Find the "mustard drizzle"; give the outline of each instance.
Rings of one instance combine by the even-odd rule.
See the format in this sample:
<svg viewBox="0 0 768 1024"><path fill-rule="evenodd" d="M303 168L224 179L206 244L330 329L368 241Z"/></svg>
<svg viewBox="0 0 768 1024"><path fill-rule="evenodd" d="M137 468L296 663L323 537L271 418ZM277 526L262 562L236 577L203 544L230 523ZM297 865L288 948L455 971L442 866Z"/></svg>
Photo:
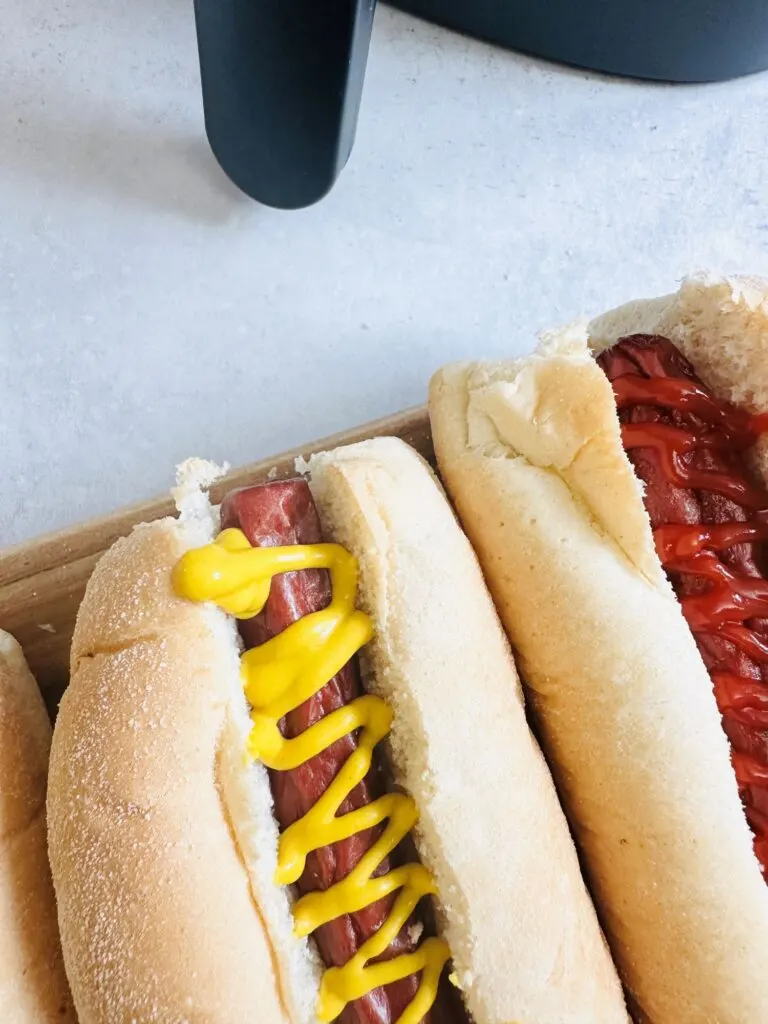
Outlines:
<svg viewBox="0 0 768 1024"><path fill-rule="evenodd" d="M390 793L365 806L337 817L340 806L370 769L374 747L390 732L393 714L386 701L368 694L329 714L294 739L283 738L277 725L281 718L313 696L371 639L373 631L369 617L355 608L358 566L353 556L338 544L319 544L253 549L240 529L225 529L213 543L186 553L173 570L173 586L179 595L195 601L209 600L237 618L249 618L261 612L267 600L273 575L308 568L329 569L333 596L327 608L303 617L278 635L241 656L241 668L253 725L248 741L248 754L271 769L285 771L300 766L352 731L361 730L356 747L318 802L280 835L275 883L286 886L299 880L310 852L386 822L383 832L346 878L324 891L308 893L297 900L293 908L295 934L302 938L341 914L355 912L399 890L387 919L344 966L328 968L322 976L316 1011L320 1021L332 1022L347 1004L375 989L422 971L420 986L396 1024L418 1024L434 1003L442 969L451 955L445 940L428 937L415 951L378 963L369 962L382 954L397 937L422 896L436 892L433 877L421 864L407 864L374 878L375 870L415 825L419 815L414 801L402 793Z"/></svg>

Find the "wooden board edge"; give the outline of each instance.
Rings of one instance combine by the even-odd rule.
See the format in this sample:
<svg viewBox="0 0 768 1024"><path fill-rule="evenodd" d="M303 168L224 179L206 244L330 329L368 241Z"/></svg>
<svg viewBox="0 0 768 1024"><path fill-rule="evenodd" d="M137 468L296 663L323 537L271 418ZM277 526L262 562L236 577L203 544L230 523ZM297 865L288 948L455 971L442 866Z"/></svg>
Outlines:
<svg viewBox="0 0 768 1024"><path fill-rule="evenodd" d="M0 550L0 594L5 587L18 581L104 550L138 523L156 519L174 512L173 502L168 495L150 499L45 535L27 542ZM430 459L432 454L427 408L419 406L349 429L231 471L212 488L212 497L215 502L227 491L265 477L272 468L276 470L275 476L291 474L297 457L377 436L393 435L401 437Z"/></svg>
<svg viewBox="0 0 768 1024"><path fill-rule="evenodd" d="M52 714L68 681L69 649L76 616L88 579L102 553L121 536L127 535L137 523L156 519L175 512L171 498L163 497L140 503L79 525L0 552L0 627L13 634L20 643ZM296 457L379 436L399 436L429 460L434 461L426 407L417 407L307 444L276 456L233 470L212 489L212 497L216 502L231 488L293 474Z"/></svg>

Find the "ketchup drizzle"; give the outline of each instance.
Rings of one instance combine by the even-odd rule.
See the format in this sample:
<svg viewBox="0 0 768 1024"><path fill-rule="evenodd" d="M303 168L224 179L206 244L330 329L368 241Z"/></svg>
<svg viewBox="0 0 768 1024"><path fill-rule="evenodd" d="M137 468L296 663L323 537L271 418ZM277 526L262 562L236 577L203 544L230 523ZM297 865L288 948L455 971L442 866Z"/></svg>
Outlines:
<svg viewBox="0 0 768 1024"><path fill-rule="evenodd" d="M656 550L669 576L711 676L716 701L732 750L732 761L747 819L754 835L754 850L768 881L768 585L760 561L768 534L768 491L751 480L744 454L768 428L768 414L754 416L714 396L694 374L693 368L668 339L657 336L635 335L624 338L597 358L612 384L620 416L623 445L646 489L645 503L653 525Z"/></svg>

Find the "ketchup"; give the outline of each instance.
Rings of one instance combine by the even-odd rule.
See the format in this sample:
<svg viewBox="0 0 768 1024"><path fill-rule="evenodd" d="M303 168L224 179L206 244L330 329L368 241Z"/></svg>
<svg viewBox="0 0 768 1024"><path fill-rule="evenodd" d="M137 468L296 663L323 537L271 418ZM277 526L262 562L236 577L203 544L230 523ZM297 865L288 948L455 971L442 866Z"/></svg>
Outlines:
<svg viewBox="0 0 768 1024"><path fill-rule="evenodd" d="M598 362L612 383L620 416L623 444L639 478L645 483L645 504L652 523L657 552L677 594L710 675L724 730L730 741L734 771L764 877L768 880L768 588L765 543L768 539L768 491L752 479L745 456L760 434L768 431L768 415L754 416L716 397L695 375L693 367L666 337L633 334L598 356Z"/></svg>

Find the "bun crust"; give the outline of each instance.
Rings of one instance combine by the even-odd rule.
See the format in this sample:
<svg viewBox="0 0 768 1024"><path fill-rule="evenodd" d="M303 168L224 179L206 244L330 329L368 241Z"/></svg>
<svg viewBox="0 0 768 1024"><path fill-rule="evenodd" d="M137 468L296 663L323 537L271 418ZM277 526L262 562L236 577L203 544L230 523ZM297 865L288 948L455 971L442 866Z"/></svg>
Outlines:
<svg viewBox="0 0 768 1024"><path fill-rule="evenodd" d="M396 711L390 741L396 781L414 796L421 814L415 837L421 858L437 879L439 895L438 917L441 931L452 948L454 970L476 1024L526 1021L553 1024L604 1024L628 1021L620 986L583 880L572 841L548 769L526 723L521 689L511 653L474 554L460 529L436 479L422 459L401 440L379 438L313 457L310 463L312 486L327 533L345 545L360 561L362 607L374 618L375 634L367 649L366 688L387 700Z"/></svg>
<svg viewBox="0 0 768 1024"><path fill-rule="evenodd" d="M452 365L434 376L429 406L439 466L480 560L520 662L533 708L586 864L615 956L640 1010L653 1024L735 1024L768 1019L768 980L764 960L768 941L768 892L755 859L709 677L655 551L638 481L622 448L611 386L589 354L588 341L597 349L634 330L670 335L718 392L732 398L751 389L755 410L763 410L768 391L758 399L767 371L760 359L768 337L764 298L757 303L754 283L687 281L677 296L606 315L586 330L572 328L546 338L537 355L511 363ZM748 387L740 371L763 366ZM746 319L754 329L739 331Z"/></svg>
<svg viewBox="0 0 768 1024"><path fill-rule="evenodd" d="M38 687L28 668L19 644L9 635L0 630L0 1019L7 1024L73 1024L76 1020L64 970L56 920L55 902L46 849L45 794L52 729Z"/></svg>
<svg viewBox="0 0 768 1024"><path fill-rule="evenodd" d="M132 1020L169 1024L257 1020L266 1024L284 1024L285 1015L261 909L251 890L226 797L224 744L246 715L233 628L218 611L178 600L170 589L170 569L185 550L206 540L187 525L166 519L137 529L103 556L86 590L73 637L71 683L61 704L53 743L48 801L50 852L66 966L81 1024L115 1024Z"/></svg>

